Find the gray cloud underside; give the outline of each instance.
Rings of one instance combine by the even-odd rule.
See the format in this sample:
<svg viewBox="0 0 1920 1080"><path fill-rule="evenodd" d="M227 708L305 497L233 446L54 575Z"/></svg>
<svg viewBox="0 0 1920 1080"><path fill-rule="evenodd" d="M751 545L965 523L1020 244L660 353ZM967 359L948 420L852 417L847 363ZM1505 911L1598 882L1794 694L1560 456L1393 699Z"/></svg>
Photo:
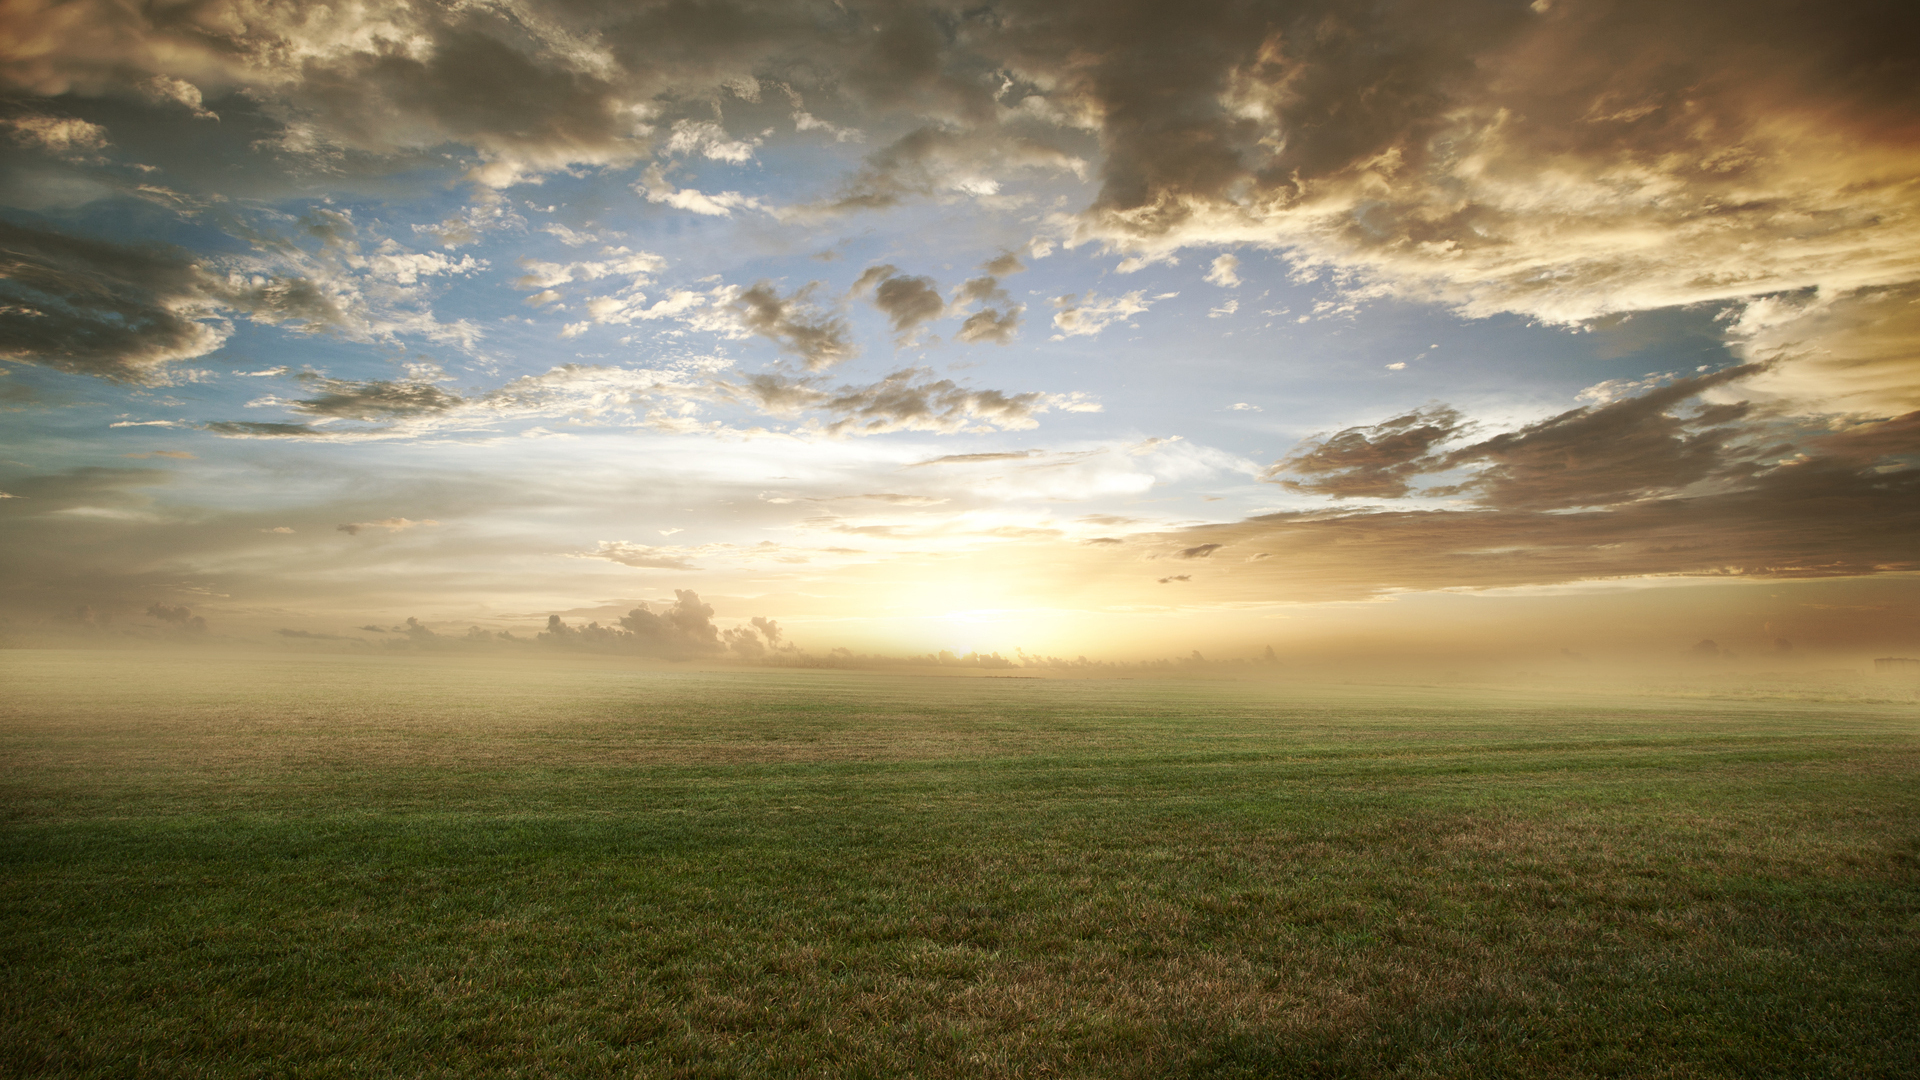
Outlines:
<svg viewBox="0 0 1920 1080"><path fill-rule="evenodd" d="M941 316L947 307L934 280L929 277L902 274L894 265L879 265L868 268L857 278L850 292L856 295L870 291L870 301L887 316L899 342L905 343L919 326Z"/></svg>
<svg viewBox="0 0 1920 1080"><path fill-rule="evenodd" d="M951 432L997 428L1005 430L1031 428L1037 423L1035 417L1060 403L1059 397L1039 392L1009 394L996 390L977 390L964 387L949 379L936 379L928 369L914 368L899 370L872 385L829 388L772 374L752 376L734 392L772 414L819 411L835 418L821 429L828 435L875 434L904 430Z"/></svg>
<svg viewBox="0 0 1920 1080"><path fill-rule="evenodd" d="M649 423L678 430L688 422L687 406L734 404L780 418L806 418L801 431L833 436L881 434L898 431L952 432L1026 429L1036 426L1038 416L1056 408L1088 408L1079 396L969 388L920 368L903 369L870 384L827 385L814 376L797 378L766 372L735 381L727 377L573 364L468 397L420 380L338 380L306 372L297 377L315 396L289 400L265 399L311 421L215 421L200 426L224 437L320 439L407 438L449 430L485 430L507 421L589 414L604 417L615 408L620 422Z"/></svg>
<svg viewBox="0 0 1920 1080"><path fill-rule="evenodd" d="M775 341L783 350L798 356L809 371L818 370L851 358L857 351L851 340L848 326L843 319L814 310L808 301L817 283L806 286L783 298L770 282L761 282L737 295L733 304L742 324L751 331Z"/></svg>
<svg viewBox="0 0 1920 1080"><path fill-rule="evenodd" d="M1880 474L1834 458L1783 466L1745 490L1703 497L1655 499L1587 513L1539 513L1520 510L1430 511L1277 514L1162 538L1171 545L1202 537L1233 550L1272 555L1253 563L1230 563L1220 581L1242 596L1250 588L1269 598L1299 601L1356 599L1391 591L1524 586L1652 575L1818 577L1920 570L1920 469Z"/></svg>
<svg viewBox="0 0 1920 1080"><path fill-rule="evenodd" d="M1339 496L1394 497L1410 493L1410 477L1477 467L1466 479L1425 493L1472 495L1478 510L1311 512L1277 514L1162 538L1182 558L1198 540L1255 554L1257 569L1242 570L1296 600L1350 598L1387 590L1549 584L1597 578L1661 575L1835 576L1920 569L1920 412L1832 429L1785 424L1753 415L1746 403L1698 404L1694 398L1757 373L1747 365L1669 384L1634 398L1574 411L1448 451L1440 445L1471 427L1454 410L1439 405L1311 442L1275 467L1307 478L1283 482L1298 490Z"/></svg>
<svg viewBox="0 0 1920 1080"><path fill-rule="evenodd" d="M231 330L216 320L224 312L241 313L266 322L292 322L309 329L332 328L343 318L331 299L306 278L240 279L216 276L183 251L158 245L123 245L0 222L0 357L123 382L144 383L162 379L165 364L204 355L220 347Z"/></svg>
<svg viewBox="0 0 1920 1080"><path fill-rule="evenodd" d="M989 342L1003 345L1010 344L1020 324L1024 306L1015 303L993 275L971 278L955 289L951 302L942 299L937 282L932 277L908 275L889 263L867 268L853 284L849 295L869 294L870 301L888 317L900 346L910 343L919 327L944 316L963 316L963 322L954 337L965 343ZM1000 265L1012 257L1006 256L992 261L991 265ZM1013 269L1022 269L1015 259Z"/></svg>
<svg viewBox="0 0 1920 1080"><path fill-rule="evenodd" d="M1683 490L1698 483L1738 484L1793 451L1777 431L1740 425L1753 409L1743 402L1680 408L1702 394L1763 372L1762 365L1742 365L1674 382L1642 394L1600 406L1580 408L1449 451L1440 447L1468 432L1472 425L1448 405L1429 406L1369 427L1352 428L1309 442L1271 468L1267 475L1292 490L1337 497L1396 498L1411 494L1414 477L1458 470L1474 470L1464 481L1427 488L1424 494L1450 496L1470 494L1483 505L1514 510L1608 505Z"/></svg>

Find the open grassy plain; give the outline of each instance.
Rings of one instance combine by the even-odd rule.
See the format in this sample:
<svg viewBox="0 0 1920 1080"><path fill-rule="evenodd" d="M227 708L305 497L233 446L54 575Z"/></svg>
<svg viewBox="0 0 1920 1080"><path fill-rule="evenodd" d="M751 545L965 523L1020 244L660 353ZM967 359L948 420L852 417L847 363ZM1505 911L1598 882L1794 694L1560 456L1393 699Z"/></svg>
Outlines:
<svg viewBox="0 0 1920 1080"><path fill-rule="evenodd" d="M0 655L0 1073L23 1076L262 1077L274 1076L1913 1077L1920 1058L1920 744L1914 702L1681 697L1239 682L934 678L817 671L698 671L607 662L15 652Z"/></svg>

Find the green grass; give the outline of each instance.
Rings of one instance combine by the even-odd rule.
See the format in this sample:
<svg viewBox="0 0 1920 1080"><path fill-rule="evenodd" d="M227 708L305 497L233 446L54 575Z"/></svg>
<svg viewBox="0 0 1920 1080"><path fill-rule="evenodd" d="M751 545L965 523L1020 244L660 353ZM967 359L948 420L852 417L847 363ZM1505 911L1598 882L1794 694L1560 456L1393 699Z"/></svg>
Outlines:
<svg viewBox="0 0 1920 1080"><path fill-rule="evenodd" d="M267 1076L1912 1077L1920 1057L1920 747L1912 704L1671 698L1449 688L1307 687L1252 683L919 678L827 672L709 672L584 662L513 666L463 659L229 658L11 651L0 663L0 1072L25 1076Z"/></svg>

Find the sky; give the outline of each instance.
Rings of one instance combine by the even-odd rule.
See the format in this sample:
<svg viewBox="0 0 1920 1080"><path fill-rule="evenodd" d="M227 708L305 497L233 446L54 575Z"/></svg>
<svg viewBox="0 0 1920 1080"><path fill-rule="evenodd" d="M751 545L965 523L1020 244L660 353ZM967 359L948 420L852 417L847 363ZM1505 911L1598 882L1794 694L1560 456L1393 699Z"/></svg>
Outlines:
<svg viewBox="0 0 1920 1080"><path fill-rule="evenodd" d="M1910 5L1542 0L928 3L542 0L311 5L261 0L0 0L0 630L8 640L270 640L284 646L509 647L501 636L673 657L973 654L1125 661L1192 656L1312 665L1345 656L1576 660L1592 656L1803 662L1920 649L1920 75Z"/></svg>

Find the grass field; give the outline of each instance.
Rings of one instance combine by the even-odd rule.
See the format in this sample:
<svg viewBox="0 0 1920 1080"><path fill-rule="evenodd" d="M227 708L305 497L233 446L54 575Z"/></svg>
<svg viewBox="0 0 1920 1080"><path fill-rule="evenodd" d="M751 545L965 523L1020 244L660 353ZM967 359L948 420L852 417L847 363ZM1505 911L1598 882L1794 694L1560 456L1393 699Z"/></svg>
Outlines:
<svg viewBox="0 0 1920 1080"><path fill-rule="evenodd" d="M0 1073L23 1076L269 1076L1914 1077L1920 1057L1920 742L1914 703L1190 681L967 679L802 671L703 672L587 661L515 666L468 658L232 657L0 651Z"/></svg>

